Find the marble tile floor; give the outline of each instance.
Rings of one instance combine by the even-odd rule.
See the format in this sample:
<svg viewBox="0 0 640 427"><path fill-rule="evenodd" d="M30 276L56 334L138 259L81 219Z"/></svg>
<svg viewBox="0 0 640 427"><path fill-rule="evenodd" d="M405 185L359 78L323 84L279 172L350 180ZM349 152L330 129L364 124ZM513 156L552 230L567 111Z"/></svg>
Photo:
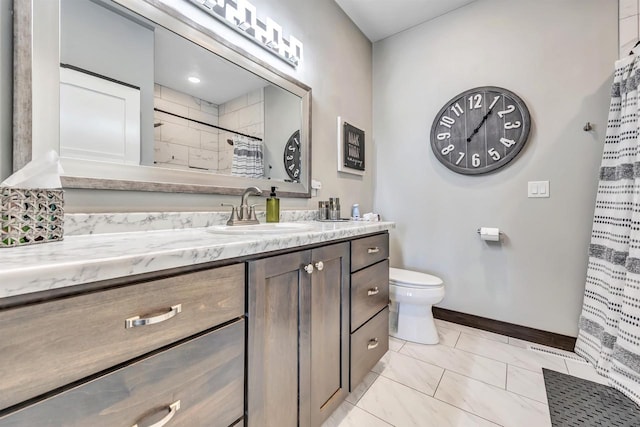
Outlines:
<svg viewBox="0 0 640 427"><path fill-rule="evenodd" d="M596 374L595 369L588 364L528 349L528 342L444 321L436 320L441 342L434 346L422 345L391 338L388 352L324 424L323 427L413 427L454 427L481 426L524 427L551 427L542 370L546 368L606 384L606 379Z"/></svg>

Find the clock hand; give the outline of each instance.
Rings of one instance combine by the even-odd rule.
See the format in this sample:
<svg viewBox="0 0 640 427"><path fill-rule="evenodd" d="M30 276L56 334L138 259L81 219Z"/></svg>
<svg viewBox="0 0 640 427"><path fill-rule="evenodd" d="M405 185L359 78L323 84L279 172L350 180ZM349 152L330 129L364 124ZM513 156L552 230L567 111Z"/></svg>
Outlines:
<svg viewBox="0 0 640 427"><path fill-rule="evenodd" d="M492 112L493 108L491 108L484 116L479 124L473 131L471 135L467 138L467 142L470 142L473 136L478 133L479 130L485 122L489 116Z"/></svg>

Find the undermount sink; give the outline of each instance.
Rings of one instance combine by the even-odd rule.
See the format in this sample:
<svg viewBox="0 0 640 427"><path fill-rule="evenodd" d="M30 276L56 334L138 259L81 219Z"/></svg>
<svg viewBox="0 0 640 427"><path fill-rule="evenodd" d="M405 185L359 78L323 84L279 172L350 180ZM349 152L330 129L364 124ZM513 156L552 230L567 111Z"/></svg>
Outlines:
<svg viewBox="0 0 640 427"><path fill-rule="evenodd" d="M312 225L290 222L286 223L270 223L247 225L236 225L232 226L222 225L212 226L208 227L207 231L212 233L223 234L275 234L297 232L307 231L313 229Z"/></svg>

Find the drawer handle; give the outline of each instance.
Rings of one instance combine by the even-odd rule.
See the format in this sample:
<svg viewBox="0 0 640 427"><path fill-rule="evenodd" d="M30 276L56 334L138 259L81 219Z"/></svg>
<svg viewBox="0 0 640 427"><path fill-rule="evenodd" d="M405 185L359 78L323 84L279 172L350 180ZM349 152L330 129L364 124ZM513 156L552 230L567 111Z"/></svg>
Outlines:
<svg viewBox="0 0 640 427"><path fill-rule="evenodd" d="M315 263L315 266L318 271L322 271L324 267L324 265L322 261L320 261Z"/></svg>
<svg viewBox="0 0 640 427"><path fill-rule="evenodd" d="M162 427L166 425L174 417L176 413L180 408L180 400L178 400L168 406L169 412L165 417L156 423L153 424L148 427ZM138 427L137 423L132 426L133 427Z"/></svg>
<svg viewBox="0 0 640 427"><path fill-rule="evenodd" d="M126 319L125 324L125 328L130 328L147 325L159 323L165 321L174 317L183 310L181 304L178 304L171 307L170 311L166 313L160 315L147 318L140 318L140 316L137 316Z"/></svg>
<svg viewBox="0 0 640 427"><path fill-rule="evenodd" d="M368 254L374 254L380 252L380 248L378 247L374 247L372 248L368 248L367 251Z"/></svg>
<svg viewBox="0 0 640 427"><path fill-rule="evenodd" d="M308 274L312 274L314 270L314 268L313 264L309 264L305 266L304 265L304 269Z"/></svg>
<svg viewBox="0 0 640 427"><path fill-rule="evenodd" d="M379 293L379 289L378 287L374 287L376 288L368 289L367 294L369 296L377 295Z"/></svg>
<svg viewBox="0 0 640 427"><path fill-rule="evenodd" d="M368 343L367 348L368 350L375 349L379 344L379 342L377 338L372 338Z"/></svg>

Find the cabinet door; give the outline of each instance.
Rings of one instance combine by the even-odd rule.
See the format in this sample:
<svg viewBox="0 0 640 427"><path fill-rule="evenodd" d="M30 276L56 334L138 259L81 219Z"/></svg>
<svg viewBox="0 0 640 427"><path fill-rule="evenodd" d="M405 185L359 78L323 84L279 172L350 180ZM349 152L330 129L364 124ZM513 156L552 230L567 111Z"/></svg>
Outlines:
<svg viewBox="0 0 640 427"><path fill-rule="evenodd" d="M282 427L309 426L311 422L310 415L310 305L311 299L310 291L311 275L302 268L310 263L310 250L248 262L248 335L247 350L248 354L247 379L247 426L252 427Z"/></svg>
<svg viewBox="0 0 640 427"><path fill-rule="evenodd" d="M349 380L349 270L349 243L342 243L312 250L311 258L315 270L311 276L311 406L312 426L319 426L335 410L348 394Z"/></svg>

